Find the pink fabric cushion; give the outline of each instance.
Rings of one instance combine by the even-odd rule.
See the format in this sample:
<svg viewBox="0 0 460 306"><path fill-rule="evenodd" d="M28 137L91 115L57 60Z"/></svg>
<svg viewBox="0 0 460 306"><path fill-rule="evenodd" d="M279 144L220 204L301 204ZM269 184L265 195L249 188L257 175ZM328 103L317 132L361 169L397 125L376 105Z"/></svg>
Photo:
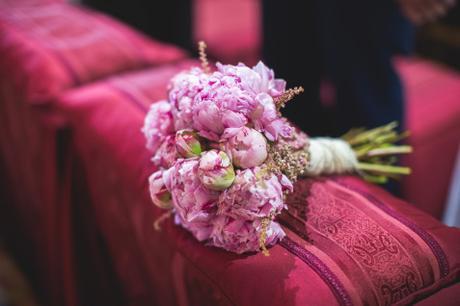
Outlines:
<svg viewBox="0 0 460 306"><path fill-rule="evenodd" d="M71 225L66 217L70 215L70 197L69 172L71 153L68 149L66 130L60 126L62 120L49 111L51 98L65 89L119 72L150 66L155 66L175 62L186 56L182 50L162 43L150 40L108 17L74 6L56 1L0 1L0 158L3 180L8 183L8 197L3 198L0 214L4 226L14 230L9 241L22 256L28 272L35 276L36 291L43 294L42 299L49 305L72 305L71 301L75 299L74 271L69 268L74 259L68 247Z"/></svg>
<svg viewBox="0 0 460 306"><path fill-rule="evenodd" d="M421 209L440 219L446 202L456 156L460 146L460 74L433 63L419 59L406 59L396 62L405 86L407 98L407 127L411 133L408 141L414 148L414 152L406 160L406 164L412 168L414 174L405 178L403 192L406 199Z"/></svg>
<svg viewBox="0 0 460 306"><path fill-rule="evenodd" d="M40 300L46 301L46 305L73 305L62 301L64 297L72 298L74 288L73 277L60 278L60 274L64 271L65 260L72 261L73 259L65 254L63 246L68 242L69 221L61 216L68 216L70 191L68 166L71 156L70 151L62 151L69 146L67 131L43 124L40 111L28 104L23 92L11 85L11 70L1 68L0 73L0 162L2 187L0 193L0 222L5 230L5 239L8 244L20 257L20 264L32 278L35 291L40 294Z"/></svg>
<svg viewBox="0 0 460 306"><path fill-rule="evenodd" d="M113 19L98 13L65 3L31 4L20 2L15 5L0 5L0 61L2 69L9 71L14 86L25 94L29 103L42 103L48 101L49 97L58 94L61 90L111 75L118 72L173 62L185 57L184 52L178 48L149 39Z"/></svg>
<svg viewBox="0 0 460 306"><path fill-rule="evenodd" d="M55 247L58 243L57 234L55 230L56 218L57 196L62 191L57 188L56 149L56 135L42 126L33 110L21 103L17 103L16 96L4 82L0 82L0 162L2 191L0 195L0 223L5 230L5 240L14 250L17 254L21 254L20 263L29 275L34 275L36 290L44 295L39 296L48 301L55 292L50 287L55 283L50 280L50 275L54 275L58 253ZM0 80L5 75L0 68Z"/></svg>
<svg viewBox="0 0 460 306"><path fill-rule="evenodd" d="M335 177L297 182L296 191L288 200L291 209L279 219L289 235L279 244L270 249L270 257L259 254L237 255L199 243L191 235L168 220L160 232L154 230L151 223L163 213L151 204L147 188L147 178L154 170L140 130L148 105L165 95L160 93L165 81L159 81L157 71L146 71L71 90L55 103L63 115L67 117L72 128L76 154L83 165L92 210L108 248L126 304L144 304L167 305L181 304L200 305L371 305L408 304L421 299L458 280L460 268L460 230L444 226L434 219L378 188L353 177Z"/></svg>
<svg viewBox="0 0 460 306"><path fill-rule="evenodd" d="M414 305L419 306L442 305L445 306L456 306L460 304L460 282L445 288L441 290L435 294L421 301Z"/></svg>

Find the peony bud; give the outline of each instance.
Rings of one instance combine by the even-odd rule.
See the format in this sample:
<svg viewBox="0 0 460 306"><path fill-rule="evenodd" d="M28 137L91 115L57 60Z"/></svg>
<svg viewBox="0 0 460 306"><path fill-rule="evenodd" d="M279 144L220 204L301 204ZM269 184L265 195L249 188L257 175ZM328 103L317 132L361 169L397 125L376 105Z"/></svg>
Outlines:
<svg viewBox="0 0 460 306"><path fill-rule="evenodd" d="M160 170L152 174L149 178L149 185L150 195L153 203L157 206L163 209L170 209L173 207L171 194L166 187L164 183L163 176L163 171Z"/></svg>
<svg viewBox="0 0 460 306"><path fill-rule="evenodd" d="M202 150L198 134L192 130L186 129L177 131L175 139L176 144L176 148L179 153L182 157L187 158L201 155Z"/></svg>
<svg viewBox="0 0 460 306"><path fill-rule="evenodd" d="M244 169L258 166L262 164L266 159L268 154L267 149L267 142L264 136L259 132L251 128L243 127L234 136L229 139L228 148L233 160L233 164L236 166Z"/></svg>
<svg viewBox="0 0 460 306"><path fill-rule="evenodd" d="M168 168L172 166L175 161L178 157L178 155L175 144L175 135L168 135L161 144L152 157L152 161L156 166L164 168Z"/></svg>
<svg viewBox="0 0 460 306"><path fill-rule="evenodd" d="M198 175L200 180L205 187L212 190L223 190L231 186L235 178L235 173L231 162L229 157L225 152L216 150L210 150L202 154L200 159L198 171Z"/></svg>

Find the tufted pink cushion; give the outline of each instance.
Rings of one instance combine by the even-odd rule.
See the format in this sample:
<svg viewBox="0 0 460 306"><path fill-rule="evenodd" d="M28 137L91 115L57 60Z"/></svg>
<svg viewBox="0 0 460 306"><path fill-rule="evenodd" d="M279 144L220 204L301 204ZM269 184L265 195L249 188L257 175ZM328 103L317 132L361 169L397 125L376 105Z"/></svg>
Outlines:
<svg viewBox="0 0 460 306"><path fill-rule="evenodd" d="M120 72L173 62L185 57L185 53L178 48L149 39L111 18L99 13L65 3L50 3L40 4L18 2L18 4L6 4L0 5L0 61L2 69L8 70L14 86L21 89L27 97L27 101L31 103L44 103L52 96L67 88L79 85Z"/></svg>

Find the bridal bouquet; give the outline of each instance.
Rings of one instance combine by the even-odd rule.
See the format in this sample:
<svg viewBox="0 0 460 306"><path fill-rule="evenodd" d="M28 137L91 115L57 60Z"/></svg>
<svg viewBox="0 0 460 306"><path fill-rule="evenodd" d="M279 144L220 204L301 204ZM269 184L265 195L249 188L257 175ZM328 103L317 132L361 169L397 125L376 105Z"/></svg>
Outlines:
<svg viewBox="0 0 460 306"><path fill-rule="evenodd" d="M392 145L403 136L396 133L394 123L372 130L352 130L341 139L322 138L310 139L302 132L293 127L280 113L281 108L295 96L302 92L303 88L286 89L285 80L275 78L274 72L261 62L251 68L243 64L233 65L216 64L216 70L211 73L202 42L199 53L203 65L178 74L171 80L168 100L156 102L151 107L146 117L143 129L147 143L147 148L153 152L152 162L160 169L149 177L149 185L151 198L154 204L169 211L164 216L174 215L175 223L188 230L199 241L237 253L261 251L268 255L267 247L274 244L286 235L275 219L287 207L284 201L286 194L293 191L293 182L300 176L317 176L325 174L357 172L372 181L385 182L387 178L409 173L409 169L393 165L395 154L411 152L411 147Z"/></svg>

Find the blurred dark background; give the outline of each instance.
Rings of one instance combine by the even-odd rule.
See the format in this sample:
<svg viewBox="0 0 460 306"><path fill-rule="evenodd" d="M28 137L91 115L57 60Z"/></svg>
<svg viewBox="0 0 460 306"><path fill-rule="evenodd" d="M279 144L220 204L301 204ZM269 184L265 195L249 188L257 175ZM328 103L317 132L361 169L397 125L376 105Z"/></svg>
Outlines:
<svg viewBox="0 0 460 306"><path fill-rule="evenodd" d="M190 50L196 50L192 36L207 40L210 45L209 40L218 40L218 35L227 36L231 34L235 37L236 33L240 33L239 40L233 43L237 45L247 44L245 50L239 50L235 52L236 47L227 45L220 47L223 49L230 48L234 55L230 56L230 51L221 50L216 56L223 57L221 61L236 60L256 60L252 56L255 49L260 48L261 37L252 33L261 30L261 0L244 0L224 1L220 0L170 1L161 2L138 0L127 1L119 0L110 1L98 0L81 0L83 4L105 12L122 20L149 35L153 37L179 45ZM460 7L458 3L439 19L421 26L416 29L415 53L437 60L460 70ZM308 13L302 13L305 21L308 15ZM252 42L248 42L248 37L255 38ZM288 8L290 0L284 5ZM289 37L293 40L302 38Z"/></svg>

